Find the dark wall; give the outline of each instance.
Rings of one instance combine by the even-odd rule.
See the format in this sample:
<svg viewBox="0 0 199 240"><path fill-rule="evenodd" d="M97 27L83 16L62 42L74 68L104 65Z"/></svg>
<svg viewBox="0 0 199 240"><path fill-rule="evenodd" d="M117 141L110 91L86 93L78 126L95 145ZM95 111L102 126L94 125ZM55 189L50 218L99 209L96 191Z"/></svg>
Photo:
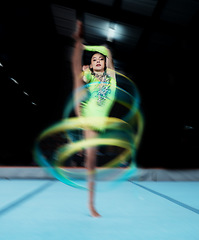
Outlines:
<svg viewBox="0 0 199 240"><path fill-rule="evenodd" d="M63 67L63 50L55 31L50 9L50 5L38 4L29 2L27 5L18 3L7 4L2 7L0 17L1 21L0 30L1 31L0 38L0 60L3 66L0 68L1 88L1 116L3 133L1 135L2 139L1 144L1 152L0 165L29 165L34 164L32 157L32 149L34 142L40 131L60 118L64 99L64 91L67 91L68 86L64 82L62 75ZM11 78L15 79L19 84L14 83ZM25 95L23 91L27 92L29 96Z"/></svg>

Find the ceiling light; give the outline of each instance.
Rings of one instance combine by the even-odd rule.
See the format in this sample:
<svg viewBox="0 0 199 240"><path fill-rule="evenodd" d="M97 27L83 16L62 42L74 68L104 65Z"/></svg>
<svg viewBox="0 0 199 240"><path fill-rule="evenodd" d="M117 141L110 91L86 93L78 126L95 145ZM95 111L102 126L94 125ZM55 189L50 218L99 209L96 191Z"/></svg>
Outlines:
<svg viewBox="0 0 199 240"><path fill-rule="evenodd" d="M26 92L24 91L23 91L23 93L28 96L30 95Z"/></svg>
<svg viewBox="0 0 199 240"><path fill-rule="evenodd" d="M17 84L19 84L14 78L10 78L11 80Z"/></svg>
<svg viewBox="0 0 199 240"><path fill-rule="evenodd" d="M108 30L107 41L112 42L115 34L115 29L109 28Z"/></svg>
<svg viewBox="0 0 199 240"><path fill-rule="evenodd" d="M114 22L110 22L109 25L107 37L107 41L112 42L114 38L115 34L115 30L116 24Z"/></svg>

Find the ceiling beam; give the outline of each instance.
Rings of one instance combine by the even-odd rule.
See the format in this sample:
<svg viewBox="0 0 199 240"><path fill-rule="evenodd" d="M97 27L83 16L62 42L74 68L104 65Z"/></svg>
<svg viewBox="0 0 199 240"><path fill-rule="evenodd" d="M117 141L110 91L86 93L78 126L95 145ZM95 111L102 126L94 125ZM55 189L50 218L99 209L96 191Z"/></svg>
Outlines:
<svg viewBox="0 0 199 240"><path fill-rule="evenodd" d="M62 6L75 9L77 12L77 17L82 14L87 13L95 15L101 17L109 19L111 21L115 21L130 25L135 26L142 28L147 28L147 31L152 28L157 30L163 32L170 34L178 34L179 30L184 29L184 27L174 23L170 23L160 19L160 15L167 1L168 0L159 0L155 8L152 16L148 16L139 14L129 11L121 9L121 0L115 0L112 6L105 5L100 3L93 2L87 1L89 0L83 1L74 0L70 1L58 0L55 1L51 0L51 3L58 4Z"/></svg>

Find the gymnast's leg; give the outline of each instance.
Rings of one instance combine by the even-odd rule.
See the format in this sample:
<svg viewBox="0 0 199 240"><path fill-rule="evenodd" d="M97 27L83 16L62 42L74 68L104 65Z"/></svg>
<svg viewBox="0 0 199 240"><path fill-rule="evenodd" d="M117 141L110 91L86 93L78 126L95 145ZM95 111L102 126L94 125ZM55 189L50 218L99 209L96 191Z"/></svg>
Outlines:
<svg viewBox="0 0 199 240"><path fill-rule="evenodd" d="M86 149L86 152L85 161L88 172L88 179L89 197L89 209L92 217L100 217L100 215L95 209L94 203L95 185L95 176L96 160L96 156L97 148L95 147L90 147ZM90 130L85 130L84 135L85 133L85 139L91 138L95 138L97 135L98 134L94 131Z"/></svg>

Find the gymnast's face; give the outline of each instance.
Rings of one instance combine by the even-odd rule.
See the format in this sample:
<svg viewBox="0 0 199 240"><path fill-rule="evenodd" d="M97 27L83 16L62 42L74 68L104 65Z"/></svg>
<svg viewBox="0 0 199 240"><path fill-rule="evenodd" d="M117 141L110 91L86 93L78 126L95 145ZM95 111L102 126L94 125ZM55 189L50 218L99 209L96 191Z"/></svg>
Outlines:
<svg viewBox="0 0 199 240"><path fill-rule="evenodd" d="M105 58L102 54L98 53L96 53L92 56L91 61L90 68L93 68L93 71L100 72L104 72L105 66Z"/></svg>

